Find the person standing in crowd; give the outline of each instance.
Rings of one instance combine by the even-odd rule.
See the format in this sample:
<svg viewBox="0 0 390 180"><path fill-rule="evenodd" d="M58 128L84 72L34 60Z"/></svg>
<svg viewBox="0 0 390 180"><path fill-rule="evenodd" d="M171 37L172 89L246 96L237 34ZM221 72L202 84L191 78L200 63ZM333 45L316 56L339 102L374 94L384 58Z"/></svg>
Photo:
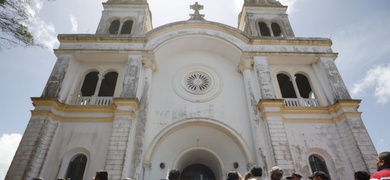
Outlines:
<svg viewBox="0 0 390 180"><path fill-rule="evenodd" d="M101 170L101 171L96 172L96 174L94 178L94 180L108 180L108 172L106 171Z"/></svg>
<svg viewBox="0 0 390 180"><path fill-rule="evenodd" d="M377 171L379 171L371 175L370 180L390 180L390 152L381 152L377 157L377 163L376 161Z"/></svg>
<svg viewBox="0 0 390 180"><path fill-rule="evenodd" d="M177 169L172 169L169 173L168 179L171 180L180 180L180 175L181 175L179 170Z"/></svg>
<svg viewBox="0 0 390 180"><path fill-rule="evenodd" d="M370 178L370 176L367 172L363 171L358 171L354 173L355 180L369 180Z"/></svg>
<svg viewBox="0 0 390 180"><path fill-rule="evenodd" d="M321 171L315 171L312 175L308 177L309 179L318 180L329 180L329 177L325 172Z"/></svg>
<svg viewBox="0 0 390 180"><path fill-rule="evenodd" d="M227 175L227 180L241 180L241 177L239 173L235 171L229 171Z"/></svg>
<svg viewBox="0 0 390 180"><path fill-rule="evenodd" d="M277 166L275 166L271 168L270 175L271 180L281 180L283 176L283 169Z"/></svg>
<svg viewBox="0 0 390 180"><path fill-rule="evenodd" d="M292 173L292 175L287 177L286 178L286 179L297 180L301 180L302 176L300 174L296 173Z"/></svg>
<svg viewBox="0 0 390 180"><path fill-rule="evenodd" d="M262 168L258 167L253 167L250 172L250 173L252 176L252 177L248 179L250 180L261 180L262 174Z"/></svg>
<svg viewBox="0 0 390 180"><path fill-rule="evenodd" d="M249 171L245 173L243 177L243 180L248 180L252 178L253 177L250 171Z"/></svg>

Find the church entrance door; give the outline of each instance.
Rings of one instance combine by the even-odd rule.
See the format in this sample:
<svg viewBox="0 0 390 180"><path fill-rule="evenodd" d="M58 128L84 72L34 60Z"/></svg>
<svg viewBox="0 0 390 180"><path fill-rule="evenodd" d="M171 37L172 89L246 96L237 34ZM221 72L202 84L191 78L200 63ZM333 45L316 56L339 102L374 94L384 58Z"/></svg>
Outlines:
<svg viewBox="0 0 390 180"><path fill-rule="evenodd" d="M191 164L184 169L181 174L181 180L215 180L215 176L212 170L208 167L202 164Z"/></svg>

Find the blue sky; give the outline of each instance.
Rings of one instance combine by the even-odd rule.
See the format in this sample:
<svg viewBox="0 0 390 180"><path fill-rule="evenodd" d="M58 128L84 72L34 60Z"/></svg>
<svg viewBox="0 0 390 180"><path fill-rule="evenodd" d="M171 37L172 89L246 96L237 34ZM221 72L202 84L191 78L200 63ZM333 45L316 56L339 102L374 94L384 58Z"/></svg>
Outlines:
<svg viewBox="0 0 390 180"><path fill-rule="evenodd" d="M346 85L354 99L363 99L359 109L362 113L363 120L378 152L390 151L390 142L389 135L390 120L386 114L390 109L390 19L390 0L377 0L373 1L361 0L350 1L330 0L282 0L279 2L289 6L288 11L290 21L297 37L320 37L331 38L333 42L333 51L339 53L336 63ZM91 34L95 33L101 14L102 9L101 0L83 0L82 4L76 0L65 0L49 1L31 0L31 11L33 16L28 24L39 42L47 48L23 48L1 49L0 54L0 80L2 84L0 90L2 104L0 110L1 119L0 124L0 169L0 180L4 177L21 136L30 118L30 112L33 108L30 97L39 97L49 76L56 59L52 49L58 47L57 34ZM189 5L194 4L196 0L148 0L153 15L153 26L157 27L164 24L188 19L191 12ZM241 9L243 0L197 0L205 8L200 12L205 15L205 20L220 22L237 28L237 17Z"/></svg>

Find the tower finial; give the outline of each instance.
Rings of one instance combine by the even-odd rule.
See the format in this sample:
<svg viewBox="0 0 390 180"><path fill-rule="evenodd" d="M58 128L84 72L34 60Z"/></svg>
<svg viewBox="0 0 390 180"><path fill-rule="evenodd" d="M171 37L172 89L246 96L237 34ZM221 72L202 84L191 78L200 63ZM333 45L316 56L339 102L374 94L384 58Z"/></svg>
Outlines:
<svg viewBox="0 0 390 180"><path fill-rule="evenodd" d="M194 10L194 14L190 14L190 17L192 17L188 20L206 20L202 17L204 17L204 14L200 14L199 11L200 10L204 9L203 8L203 5L199 5L198 2L197 3L196 1L194 5L190 5L190 9L193 9Z"/></svg>

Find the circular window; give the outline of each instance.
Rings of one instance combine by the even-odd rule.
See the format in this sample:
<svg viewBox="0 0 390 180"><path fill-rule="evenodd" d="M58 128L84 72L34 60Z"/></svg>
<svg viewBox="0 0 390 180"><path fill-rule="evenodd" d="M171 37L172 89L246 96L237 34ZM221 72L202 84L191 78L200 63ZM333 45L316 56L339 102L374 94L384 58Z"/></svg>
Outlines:
<svg viewBox="0 0 390 180"><path fill-rule="evenodd" d="M234 162L233 165L234 169L237 169L239 166L240 165L236 162Z"/></svg>
<svg viewBox="0 0 390 180"><path fill-rule="evenodd" d="M160 163L160 168L163 169L165 168L165 163L161 162L163 163Z"/></svg>
<svg viewBox="0 0 390 180"><path fill-rule="evenodd" d="M222 88L222 82L223 82L222 78L217 71L213 68L206 65L200 64L193 64L183 67L177 72L175 74L173 78L173 87L175 91L178 95L184 99L194 102L203 102L208 101L214 98L221 92Z"/></svg>
<svg viewBox="0 0 390 180"><path fill-rule="evenodd" d="M192 72L188 74L187 75L184 79L186 88L186 90L190 92L191 93L197 94L201 94L207 92L211 84L211 80L210 76L203 72L198 71L196 72Z"/></svg>

